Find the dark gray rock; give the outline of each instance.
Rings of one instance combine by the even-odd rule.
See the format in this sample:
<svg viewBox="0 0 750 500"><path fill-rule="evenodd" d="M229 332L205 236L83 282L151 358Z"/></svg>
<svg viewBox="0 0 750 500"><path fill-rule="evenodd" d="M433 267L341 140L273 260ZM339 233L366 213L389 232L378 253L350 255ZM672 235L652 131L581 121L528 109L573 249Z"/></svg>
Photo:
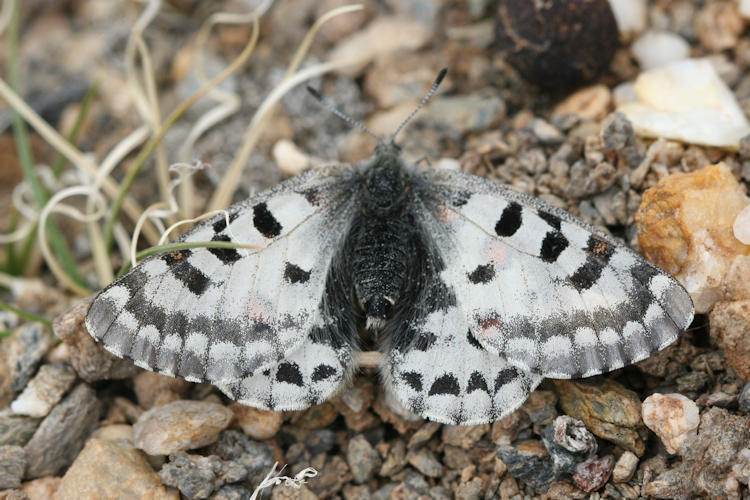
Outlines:
<svg viewBox="0 0 750 500"><path fill-rule="evenodd" d="M414 471L410 470L405 473L402 483L408 490L421 495L427 494L430 486L426 479L422 475Z"/></svg>
<svg viewBox="0 0 750 500"><path fill-rule="evenodd" d="M208 452L224 460L241 464L246 468L248 480L251 484L259 484L275 463L272 451L268 445L254 441L239 431L233 430L225 430L219 436L218 440L208 447Z"/></svg>
<svg viewBox="0 0 750 500"><path fill-rule="evenodd" d="M522 441L513 445L502 445L498 447L498 456L506 465L511 475L518 480L538 490L546 490L558 477L558 471L544 446L539 441Z"/></svg>
<svg viewBox="0 0 750 500"><path fill-rule="evenodd" d="M26 463L24 450L19 446L0 446L0 490L20 487Z"/></svg>
<svg viewBox="0 0 750 500"><path fill-rule="evenodd" d="M0 411L0 446L11 445L20 446L24 446L31 438L41 422L41 418L37 418L20 415L16 415L10 408Z"/></svg>
<svg viewBox="0 0 750 500"><path fill-rule="evenodd" d="M49 475L56 475L64 468L71 464L82 448L89 434L93 431L101 413L101 406L93 389L85 383L81 383L53 409L40 425L29 442L25 445L25 450L27 459L26 478L33 478Z"/></svg>
<svg viewBox="0 0 750 500"><path fill-rule="evenodd" d="M244 465L231 461L223 460L214 455L207 456L191 455L184 452L178 452L170 456L170 461L162 467L158 474L163 483L168 486L176 487L181 493L189 498L198 499L205 499L225 484L242 481L247 477L248 471Z"/></svg>
<svg viewBox="0 0 750 500"><path fill-rule="evenodd" d="M576 465L594 456L597 450L596 438L588 431L582 422L565 415L556 418L552 424L544 428L542 435L543 442L553 461L559 479L565 474L571 474L575 471Z"/></svg>

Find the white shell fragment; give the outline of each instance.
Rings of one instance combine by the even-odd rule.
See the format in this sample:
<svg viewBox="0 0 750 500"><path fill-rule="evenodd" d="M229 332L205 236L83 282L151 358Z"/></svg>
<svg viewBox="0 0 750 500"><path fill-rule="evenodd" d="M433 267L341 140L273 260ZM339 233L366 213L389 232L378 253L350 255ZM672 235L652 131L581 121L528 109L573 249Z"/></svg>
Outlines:
<svg viewBox="0 0 750 500"><path fill-rule="evenodd" d="M662 31L647 31L632 43L631 50L633 55L643 70L647 70L667 65L671 63L689 58L690 48L688 42L678 35L670 32Z"/></svg>
<svg viewBox="0 0 750 500"><path fill-rule="evenodd" d="M720 147L737 150L740 139L750 133L750 124L729 88L722 81L709 61L705 59L687 59L666 66L646 71L640 74L635 83L635 91L639 101L623 104L617 109L628 117L638 135L656 138L662 137L695 144Z"/></svg>
<svg viewBox="0 0 750 500"><path fill-rule="evenodd" d="M645 29L647 21L647 6L645 0L609 0L620 34L624 37L628 37L641 32Z"/></svg>

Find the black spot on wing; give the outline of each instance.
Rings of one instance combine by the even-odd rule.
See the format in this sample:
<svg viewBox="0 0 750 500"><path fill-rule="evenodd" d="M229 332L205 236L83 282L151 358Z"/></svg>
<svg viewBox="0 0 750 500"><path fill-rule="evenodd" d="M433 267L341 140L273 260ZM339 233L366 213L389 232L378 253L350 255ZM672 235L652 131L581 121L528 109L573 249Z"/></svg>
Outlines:
<svg viewBox="0 0 750 500"><path fill-rule="evenodd" d="M420 373L414 372L406 372L402 373L401 377L405 383L411 387L414 391L421 392L423 387L422 384L422 377Z"/></svg>
<svg viewBox="0 0 750 500"><path fill-rule="evenodd" d="M495 231L498 236L509 237L513 235L521 227L522 221L521 212L522 214L522 209L521 205L515 202L510 202L505 208L502 213L500 218L496 224Z"/></svg>
<svg viewBox="0 0 750 500"><path fill-rule="evenodd" d="M585 251L587 255L586 260L569 278L570 283L578 290L585 290L592 287L600 277L603 271L615 250L615 247L601 238L592 234L589 238Z"/></svg>
<svg viewBox="0 0 750 500"><path fill-rule="evenodd" d="M468 191L460 191L453 193L450 200L451 204L455 207L459 207L465 205L471 197L472 193Z"/></svg>
<svg viewBox="0 0 750 500"><path fill-rule="evenodd" d="M552 231L547 232L542 242L540 253L540 258L546 262L550 263L554 263L563 251L568 247L569 243L566 237L560 231Z"/></svg>
<svg viewBox="0 0 750 500"><path fill-rule="evenodd" d="M467 274L469 281L474 284L485 284L489 282L494 278L495 274L494 266L491 264L487 264L483 265L478 265L472 272Z"/></svg>
<svg viewBox="0 0 750 500"><path fill-rule="evenodd" d="M284 362L279 364L276 375L277 381L284 382L295 385L299 387L303 387L303 378L299 366L293 362Z"/></svg>
<svg viewBox="0 0 750 500"><path fill-rule="evenodd" d="M267 238L273 238L279 235L282 229L282 226L268 209L268 208L265 202L256 204L253 208L253 223L257 230Z"/></svg>
<svg viewBox="0 0 750 500"><path fill-rule="evenodd" d="M647 286L652 278L660 274L658 270L653 266L642 260L631 267L630 270L631 275L639 282L645 286Z"/></svg>
<svg viewBox="0 0 750 500"><path fill-rule="evenodd" d="M225 230L227 225L226 221L227 217L222 214L222 215L217 221L213 223L212 227L215 233L220 233ZM234 221L238 216L240 212L236 212L232 214L229 214L228 218L230 223Z"/></svg>
<svg viewBox="0 0 750 500"><path fill-rule="evenodd" d="M469 381L467 389L467 393L471 393L476 390L481 390L489 394L489 389L486 380L480 372L476 371L471 374Z"/></svg>
<svg viewBox="0 0 750 500"><path fill-rule="evenodd" d="M242 257L236 249L228 248L208 248L208 251L218 258L223 264L228 265L233 263ZM212 241L222 241L227 242L231 241L230 237L226 235L215 235L212 237Z"/></svg>
<svg viewBox="0 0 750 500"><path fill-rule="evenodd" d="M458 380L453 374L445 374L434 381L428 393L429 396L448 394L458 396L460 391Z"/></svg>
<svg viewBox="0 0 750 500"><path fill-rule="evenodd" d="M484 350L484 348L477 340L471 332L471 330L467 331L467 340L470 345L475 348L482 350Z"/></svg>
<svg viewBox="0 0 750 500"><path fill-rule="evenodd" d="M303 270L298 266L289 262L287 262L285 266L284 277L288 282L294 284L301 283L305 283L309 280L311 272Z"/></svg>
<svg viewBox="0 0 750 500"><path fill-rule="evenodd" d="M207 289L210 283L210 278L194 266L183 257L179 263L172 266L170 270L174 277L181 281L193 294L200 295Z"/></svg>
<svg viewBox="0 0 750 500"><path fill-rule="evenodd" d="M561 218L558 216L548 212L541 211L536 214L553 228L558 231L561 229Z"/></svg>
<svg viewBox="0 0 750 500"><path fill-rule="evenodd" d="M517 378L519 374L516 368L511 367L501 370L498 374L495 380L495 384L494 391L496 392L506 384L511 382Z"/></svg>
<svg viewBox="0 0 750 500"><path fill-rule="evenodd" d="M329 365L321 364L316 366L311 377L313 382L317 382L328 378L336 374L335 368Z"/></svg>

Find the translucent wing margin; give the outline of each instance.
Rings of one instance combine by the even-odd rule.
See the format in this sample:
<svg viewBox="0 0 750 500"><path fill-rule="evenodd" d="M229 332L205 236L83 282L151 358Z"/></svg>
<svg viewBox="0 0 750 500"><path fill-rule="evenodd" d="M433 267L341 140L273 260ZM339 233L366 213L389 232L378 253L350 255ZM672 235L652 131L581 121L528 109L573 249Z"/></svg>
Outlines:
<svg viewBox="0 0 750 500"><path fill-rule="evenodd" d="M159 255L148 259L104 289L92 302L85 322L89 333L107 350L147 369L197 382L209 382L223 389L229 396L262 407L276 409L300 409L329 396L344 379L350 365L354 325L335 324L325 303L326 282L332 277L335 256L346 233L353 208L352 195L344 187L353 173L344 167L331 167L305 173L228 209L228 218L223 214L202 223L179 239L186 242L231 241L256 247L250 250L240 249L197 248Z"/></svg>
<svg viewBox="0 0 750 500"><path fill-rule="evenodd" d="M457 302L461 304L472 335L484 348L506 358L508 362L523 370L553 378L584 377L613 370L645 358L672 343L693 320L693 305L689 295L675 279L608 235L562 210L493 182L458 172L433 169L419 172L426 186L421 194L422 202L434 220L443 242L440 249L445 260L444 281L454 284Z"/></svg>

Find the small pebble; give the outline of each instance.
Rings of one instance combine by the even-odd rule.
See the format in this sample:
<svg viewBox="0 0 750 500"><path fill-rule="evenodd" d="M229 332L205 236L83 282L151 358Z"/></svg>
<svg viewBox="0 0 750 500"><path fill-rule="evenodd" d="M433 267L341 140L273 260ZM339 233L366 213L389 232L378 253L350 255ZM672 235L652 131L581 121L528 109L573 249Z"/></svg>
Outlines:
<svg viewBox="0 0 750 500"><path fill-rule="evenodd" d="M636 470L639 460L637 456L631 452L626 450L622 454L616 463L612 472L612 478L615 483L619 483L628 482L632 477Z"/></svg>
<svg viewBox="0 0 750 500"><path fill-rule="evenodd" d="M462 426L446 425L442 426L442 439L443 443L467 449L472 448L490 429L490 424L483 424L479 425Z"/></svg>
<svg viewBox="0 0 750 500"><path fill-rule="evenodd" d="M403 440L397 439L391 446L383 462L378 475L385 477L391 477L400 472L406 465L406 446Z"/></svg>
<svg viewBox="0 0 750 500"><path fill-rule="evenodd" d="M43 417L47 415L54 405L58 403L64 394L68 391L75 381L77 375L70 365L62 363L42 365L35 376L29 382L22 392L11 404L11 409L17 414L38 417Z"/></svg>
<svg viewBox="0 0 750 500"><path fill-rule="evenodd" d="M169 391L184 398L188 393L194 384L179 377L171 377L154 372L148 371L144 371L133 377L134 389L139 406L145 409L150 409L165 391Z"/></svg>
<svg viewBox="0 0 750 500"><path fill-rule="evenodd" d="M414 449L419 447L426 443L439 430L444 426L440 424L432 421L425 421L424 425L417 430L410 438L407 447L410 449Z"/></svg>
<svg viewBox="0 0 750 500"><path fill-rule="evenodd" d="M728 362L743 380L750 380L750 300L739 300L728 302L717 302L714 306L709 315L710 335L723 350Z"/></svg>
<svg viewBox="0 0 750 500"><path fill-rule="evenodd" d="M441 464L430 450L426 448L421 448L415 452L409 452L406 457L407 462L425 476L436 478L441 476L443 472L443 468Z"/></svg>
<svg viewBox="0 0 750 500"><path fill-rule="evenodd" d="M497 125L506 117L506 106L503 100L496 95L488 92L457 96L437 96L429 103L425 111L430 118L453 128L462 134L470 132L482 131Z"/></svg>
<svg viewBox="0 0 750 500"><path fill-rule="evenodd" d="M239 404L234 402L230 407L234 413L237 423L245 434L253 439L260 440L270 439L277 434L283 422L283 413L263 410Z"/></svg>
<svg viewBox="0 0 750 500"><path fill-rule="evenodd" d="M646 70L666 65L689 57L690 51L690 47L687 41L680 36L671 32L659 31L648 31L635 40L631 46L631 51L642 69Z"/></svg>
<svg viewBox="0 0 750 500"><path fill-rule="evenodd" d="M738 399L738 403L739 407L742 411L746 413L750 413L750 382L746 382L744 386L740 395Z"/></svg>
<svg viewBox="0 0 750 500"><path fill-rule="evenodd" d="M55 500L79 500L83 498L97 499L144 498L159 500L176 500L176 496L167 490L148 462L145 455L125 440L110 440L91 438L63 477L55 495Z"/></svg>
<svg viewBox="0 0 750 500"><path fill-rule="evenodd" d="M554 108L552 113L553 119L557 118L561 118L566 115L572 114L584 119L597 120L603 119L609 111L612 101L612 97L611 92L607 86L603 85L595 85L577 91L569 96Z"/></svg>
<svg viewBox="0 0 750 500"><path fill-rule="evenodd" d="M0 491L11 488L18 488L21 484L21 480L23 476L26 463L24 451L20 446L0 446Z"/></svg>
<svg viewBox="0 0 750 500"><path fill-rule="evenodd" d="M737 455L737 461L732 467L732 472L736 477L738 481L746 485L750 485L750 448L743 448Z"/></svg>
<svg viewBox="0 0 750 500"><path fill-rule="evenodd" d="M648 7L646 0L609 0L621 36L628 37L641 32L647 27Z"/></svg>
<svg viewBox="0 0 750 500"><path fill-rule="evenodd" d="M615 462L614 457L610 455L600 458L592 458L580 464L576 467L576 471L573 477L575 484L584 491L591 492L595 491L603 487L611 475Z"/></svg>
<svg viewBox="0 0 750 500"><path fill-rule="evenodd" d="M561 132L554 126L542 119L538 118L534 118L529 127L533 133L542 144L554 145L562 142L565 138Z"/></svg>
<svg viewBox="0 0 750 500"><path fill-rule="evenodd" d="M273 145L272 154L276 163L279 168L285 175L290 176L298 175L311 166L312 162L308 156L298 149L296 145L288 139L281 139Z"/></svg>
<svg viewBox="0 0 750 500"><path fill-rule="evenodd" d="M166 455L181 451L203 447L216 441L220 432L228 426L234 415L229 408L212 402L182 400L155 407L143 413L133 427L135 446L150 455Z"/></svg>
<svg viewBox="0 0 750 500"><path fill-rule="evenodd" d="M673 454L682 452L683 445L697 435L697 430L700 420L698 406L691 400L680 394L661 394L657 393L650 396L643 401L642 406L643 421L647 427L657 434L665 446L668 452Z"/></svg>
<svg viewBox="0 0 750 500"><path fill-rule="evenodd" d="M9 407L0 411L0 446L10 445L23 446L29 441L38 427L41 420L40 418L29 417L15 414Z"/></svg>
<svg viewBox="0 0 750 500"><path fill-rule="evenodd" d="M70 363L81 378L87 382L94 382L99 380L129 378L142 371L130 361L118 358L104 350L89 334L84 323L90 300L84 300L67 312L55 318L53 325L53 333L69 347Z"/></svg>
<svg viewBox="0 0 750 500"><path fill-rule="evenodd" d="M41 423L36 431L25 447L27 463L25 478L33 478L49 475L55 475L74 461L83 447L86 440L95 427L101 414L102 409L94 391L87 383L80 383L58 404L51 411Z"/></svg>
<svg viewBox="0 0 750 500"><path fill-rule="evenodd" d="M356 483L364 483L373 477L375 472L380 468L382 462L378 453L367 440L363 435L357 434L348 443L346 454L348 463Z"/></svg>
<svg viewBox="0 0 750 500"><path fill-rule="evenodd" d="M230 461L225 461L214 455L207 456L191 455L184 452L177 452L170 456L170 460L161 469L158 474L164 485L177 488L185 496L192 499L206 499L215 491L225 484L243 481L247 476L247 470L243 465Z"/></svg>
<svg viewBox="0 0 750 500"><path fill-rule="evenodd" d="M642 433L646 432L641 419L641 403L637 394L610 378L590 378L575 381L555 380L554 383L563 411L568 415L583 422L588 430L598 437L612 442L632 451L637 455L643 455L645 448Z"/></svg>
<svg viewBox="0 0 750 500"><path fill-rule="evenodd" d="M217 456L223 460L241 464L246 468L248 475L248 481L252 484L257 484L264 478L275 462L273 452L267 444L254 441L237 430L227 430L220 433L217 441L208 447L207 453Z"/></svg>
<svg viewBox="0 0 750 500"><path fill-rule="evenodd" d="M0 408L3 408L9 404L14 394L24 389L31 378L38 364L47 351L52 347L52 339L47 328L38 323L25 323L8 336L0 339Z"/></svg>
<svg viewBox="0 0 750 500"><path fill-rule="evenodd" d="M638 76L634 87L639 101L626 103L618 107L618 111L624 113L633 124L637 134L644 137L657 138L661 137L683 141L688 143L737 149L741 138L750 133L750 124L732 92L722 80L711 63L705 59L687 59L645 71Z"/></svg>
<svg viewBox="0 0 750 500"><path fill-rule="evenodd" d="M557 479L557 471L547 451L541 442L533 440L516 442L514 446L502 445L498 447L498 456L506 465L511 475L521 481L538 490L544 490Z"/></svg>

